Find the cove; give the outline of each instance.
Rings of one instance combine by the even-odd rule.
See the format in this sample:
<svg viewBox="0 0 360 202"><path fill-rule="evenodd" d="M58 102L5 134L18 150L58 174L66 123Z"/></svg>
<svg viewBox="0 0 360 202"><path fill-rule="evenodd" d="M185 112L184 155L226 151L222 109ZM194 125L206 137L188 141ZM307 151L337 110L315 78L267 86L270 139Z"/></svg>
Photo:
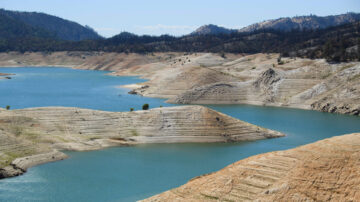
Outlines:
<svg viewBox="0 0 360 202"><path fill-rule="evenodd" d="M360 117L284 108L243 105L205 105L216 110L248 122L283 132L288 136L281 138L240 143L194 144L156 144L111 148L99 151L83 152L67 152L71 157L66 160L42 165L30 168L26 174L18 177L0 180L0 201L132 201L139 200L186 183L190 179L200 175L218 170L232 163L247 157L261 153L287 149L337 135L360 131ZM45 106L70 106L112 111L128 111L131 106L139 110L143 103L149 103L151 107L170 106L161 99L149 98L127 94L127 89L113 88L119 85L141 82L145 80L134 77L117 77L107 76L105 72L46 67L44 68L1 68L0 72L17 74L10 80L0 80L0 106L11 105L12 109Z"/></svg>
<svg viewBox="0 0 360 202"><path fill-rule="evenodd" d="M126 84L143 82L147 80L136 77L123 77L109 76L107 71L78 70L66 68L44 67L24 67L20 68L0 68L0 72L5 73L12 73L16 74L10 80L0 79L0 94L1 92L0 106L4 108L6 105L10 105L12 109L16 109L34 107L55 106L76 107L110 111L129 111L131 107L138 111L144 103L149 103L150 107L169 106L170 104L164 103L163 99L150 98L127 94L128 89L118 88L115 87Z"/></svg>

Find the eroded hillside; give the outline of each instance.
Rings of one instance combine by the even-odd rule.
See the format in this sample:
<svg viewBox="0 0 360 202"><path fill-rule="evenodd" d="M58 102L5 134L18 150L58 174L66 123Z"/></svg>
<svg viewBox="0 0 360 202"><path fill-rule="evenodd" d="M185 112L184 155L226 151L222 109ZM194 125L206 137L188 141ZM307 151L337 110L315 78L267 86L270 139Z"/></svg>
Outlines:
<svg viewBox="0 0 360 202"><path fill-rule="evenodd" d="M183 106L179 107L159 108L146 111L122 112L109 112L75 108L56 107L52 108L39 108L16 110L0 110L0 178L21 174L29 167L41 163L62 159L67 157L56 150L93 150L111 146L128 145L143 143L168 143L191 142L232 142L253 140L285 136L282 133L266 129L235 119L223 114L201 106Z"/></svg>
<svg viewBox="0 0 360 202"><path fill-rule="evenodd" d="M360 81L360 62L331 64L323 60L315 60L296 58L279 58L279 54L258 54L245 56L237 55L230 55L226 58L211 54L194 55L184 56L163 62L141 65L118 71L117 75L141 75L151 80L139 86L127 86L134 88L138 87L134 92L146 96L168 98L168 102L182 104L247 104L281 106L341 113L359 115L360 111L360 93L359 89Z"/></svg>
<svg viewBox="0 0 360 202"><path fill-rule="evenodd" d="M66 52L44 53L22 53L0 53L0 66L64 66L82 69L111 70L113 75L134 75L149 79L146 83L125 86L131 89L132 93L153 97L168 98L168 102L182 104L248 104L290 107L356 115L360 114L360 62L335 63L331 64L322 59L315 60L298 58L279 58L279 54L259 54L249 55L227 54L193 53L176 53L134 54L127 54L96 52Z"/></svg>
<svg viewBox="0 0 360 202"><path fill-rule="evenodd" d="M360 171L358 167L360 163L360 134L351 134L327 139L286 151L272 152L251 157L237 162L217 172L195 178L191 180L185 185L149 198L143 201L257 201L357 201L360 197L359 186L360 188Z"/></svg>

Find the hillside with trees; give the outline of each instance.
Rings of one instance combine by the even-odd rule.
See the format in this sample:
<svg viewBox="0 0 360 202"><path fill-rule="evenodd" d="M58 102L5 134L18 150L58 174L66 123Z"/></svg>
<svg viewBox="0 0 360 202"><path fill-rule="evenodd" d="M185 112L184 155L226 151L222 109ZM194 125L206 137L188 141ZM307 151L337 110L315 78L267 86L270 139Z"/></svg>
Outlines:
<svg viewBox="0 0 360 202"><path fill-rule="evenodd" d="M2 20L11 18L13 22L16 21L24 24L33 29L45 30L53 35L57 38L61 40L79 41L81 40L98 39L102 37L96 33L93 29L87 26L83 26L77 23L54 16L42 13L32 12L27 12L11 11L0 9L0 13ZM16 34L12 36L17 36Z"/></svg>
<svg viewBox="0 0 360 202"><path fill-rule="evenodd" d="M251 54L254 53L281 53L282 56L316 58L325 58L329 61L338 62L360 60L360 21L340 25L323 29L295 29L290 31L286 31L270 29L263 29L250 32L235 32L211 34L194 34L177 37L167 35L157 36L144 35L140 36L131 33L125 32L107 39L101 38L77 41L65 40L61 39L54 33L39 27L31 26L15 18L0 12L0 52L15 51L23 52L30 51L41 51L45 52L62 51L90 51L150 53L153 52L205 52L224 53L222 52ZM61 26L58 31L61 32Z"/></svg>

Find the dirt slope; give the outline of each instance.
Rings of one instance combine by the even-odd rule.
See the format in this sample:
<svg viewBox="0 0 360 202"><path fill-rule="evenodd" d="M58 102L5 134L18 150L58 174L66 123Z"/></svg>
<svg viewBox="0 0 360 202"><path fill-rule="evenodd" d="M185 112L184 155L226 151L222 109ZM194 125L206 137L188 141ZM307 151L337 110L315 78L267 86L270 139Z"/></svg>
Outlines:
<svg viewBox="0 0 360 202"><path fill-rule="evenodd" d="M253 140L283 136L282 133L266 129L238 120L223 114L201 106L181 106L179 107L159 108L146 111L122 112L109 112L75 108L55 107L14 110L0 110L0 178L15 175L24 172L27 168L37 164L65 158L66 156L56 150L93 150L111 146L127 145L145 143L167 143L190 142L229 142Z"/></svg>
<svg viewBox="0 0 360 202"><path fill-rule="evenodd" d="M185 185L149 198L143 201L258 201L360 201L360 133L335 137L323 140L293 149L284 151L274 152L258 155L239 161L217 172L195 178L191 180Z"/></svg>

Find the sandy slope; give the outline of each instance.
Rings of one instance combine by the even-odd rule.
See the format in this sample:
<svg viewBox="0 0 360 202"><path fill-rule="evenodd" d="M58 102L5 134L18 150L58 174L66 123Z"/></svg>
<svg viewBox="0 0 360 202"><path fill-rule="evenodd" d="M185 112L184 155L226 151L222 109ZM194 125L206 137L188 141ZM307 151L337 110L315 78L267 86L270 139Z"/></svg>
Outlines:
<svg viewBox="0 0 360 202"><path fill-rule="evenodd" d="M142 75L150 80L133 91L145 96L168 98L168 102L184 104L244 104L267 105L319 110L321 111L342 113L356 115L360 115L360 63L350 63L330 64L323 60L313 60L297 58L282 58L282 62L278 64L278 54L260 54L244 56L232 56L224 59L215 54L194 54L183 56L179 59L173 59L176 63L168 61L136 66L117 71L116 75Z"/></svg>
<svg viewBox="0 0 360 202"><path fill-rule="evenodd" d="M191 142L232 142L254 140L284 136L281 133L259 127L233 118L223 114L201 106L182 106L178 107L159 108L146 111L122 112L109 112L75 108L55 107L14 110L0 110L0 178L21 174L29 167L41 163L62 159L67 157L56 150L93 150L111 146L127 145L143 143L168 143Z"/></svg>
<svg viewBox="0 0 360 202"><path fill-rule="evenodd" d="M282 58L279 64L277 60L279 54L268 54L240 55L228 54L224 58L217 54L203 53L174 53L134 54L94 52L66 52L44 53L11 53L0 53L0 66L64 66L82 69L110 70L115 71L112 75L138 75L148 79L150 81L137 85L124 86L133 89L133 93L137 93L145 96L167 98L168 102L192 104L248 104L290 107L356 115L360 115L360 63L356 62L335 64L330 64L323 60L315 60L296 58Z"/></svg>
<svg viewBox="0 0 360 202"><path fill-rule="evenodd" d="M217 172L195 178L191 180L185 185L149 198L143 201L258 201L360 201L360 133L353 134L335 137L327 139L286 151L272 152L251 157L237 162Z"/></svg>

